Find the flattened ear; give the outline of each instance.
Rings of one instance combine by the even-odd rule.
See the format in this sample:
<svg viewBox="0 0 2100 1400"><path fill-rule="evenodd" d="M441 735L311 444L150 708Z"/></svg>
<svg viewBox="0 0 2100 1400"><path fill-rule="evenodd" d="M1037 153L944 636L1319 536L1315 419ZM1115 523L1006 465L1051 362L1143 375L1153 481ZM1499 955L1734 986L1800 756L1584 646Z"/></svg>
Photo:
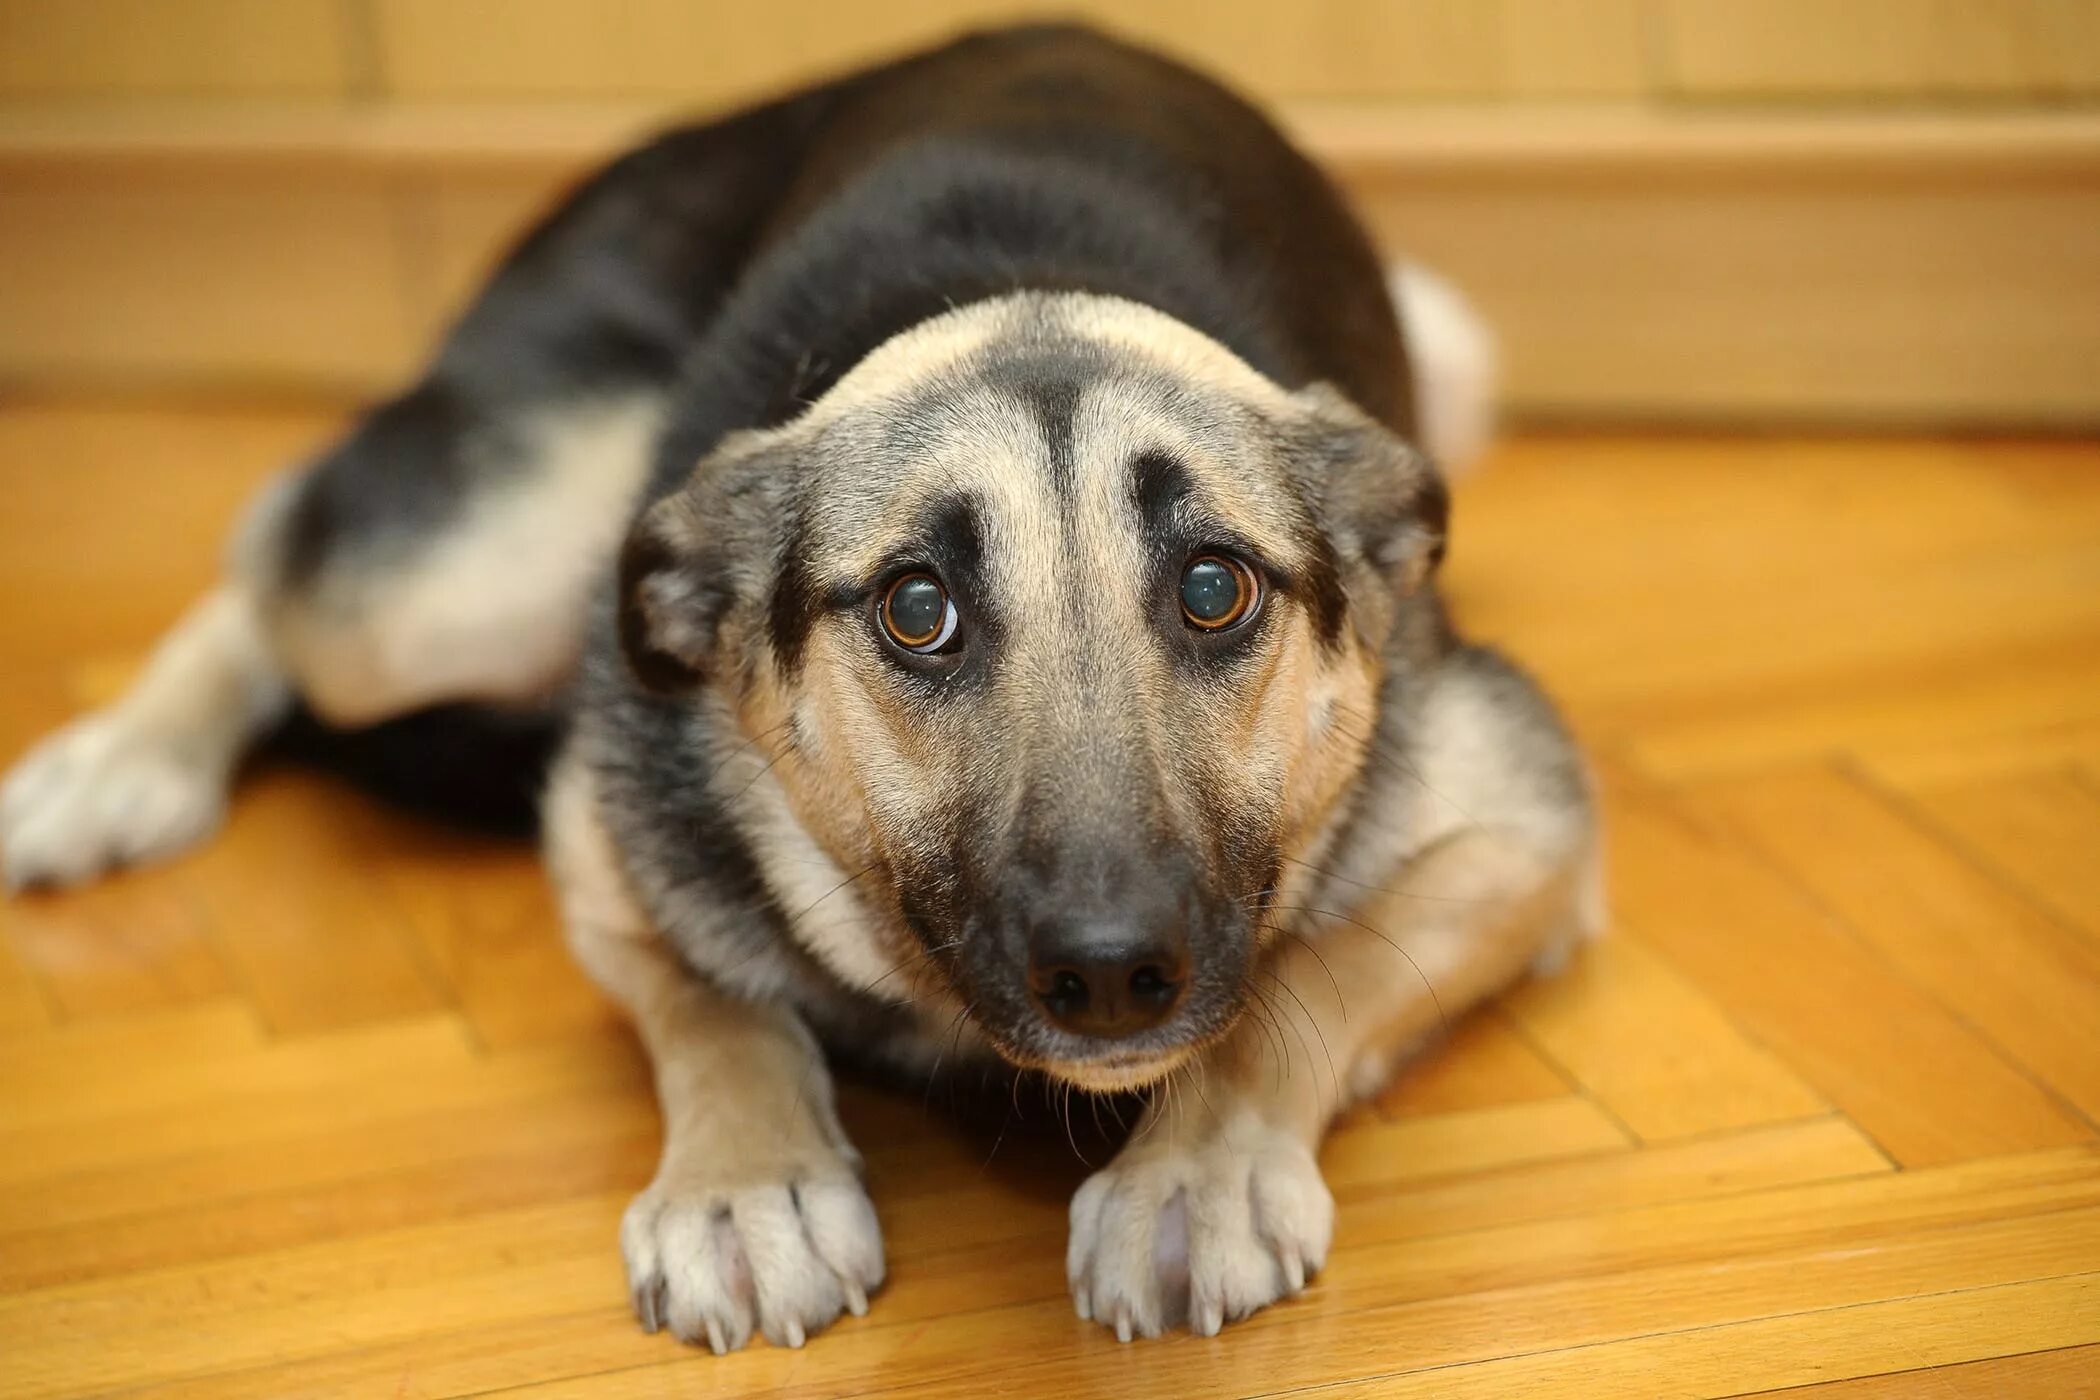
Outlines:
<svg viewBox="0 0 2100 1400"><path fill-rule="evenodd" d="M743 604L761 598L772 585L789 477L782 455L795 449L784 432L731 433L697 463L683 485L645 510L632 526L618 560L618 634L631 670L644 687L660 694L679 694L711 679L723 656L725 625Z"/></svg>
<svg viewBox="0 0 2100 1400"><path fill-rule="evenodd" d="M1382 578L1397 598L1419 589L1443 559L1450 503L1444 480L1432 462L1331 387L1321 383L1293 395L1306 414L1296 425L1296 458L1306 476L1305 486L1338 553Z"/></svg>
<svg viewBox="0 0 2100 1400"><path fill-rule="evenodd" d="M633 672L645 688L661 695L691 690L705 678L722 621L734 598L733 580L720 548L709 548L689 493L682 491L649 507L635 522L620 553L618 565L618 629L623 651Z"/></svg>

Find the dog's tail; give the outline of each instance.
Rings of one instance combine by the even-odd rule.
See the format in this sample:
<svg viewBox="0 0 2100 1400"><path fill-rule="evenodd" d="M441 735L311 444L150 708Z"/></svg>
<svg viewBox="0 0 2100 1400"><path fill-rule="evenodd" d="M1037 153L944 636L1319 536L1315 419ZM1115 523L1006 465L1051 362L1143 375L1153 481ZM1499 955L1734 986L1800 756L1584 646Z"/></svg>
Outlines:
<svg viewBox="0 0 2100 1400"><path fill-rule="evenodd" d="M1500 359L1493 331L1458 288L1437 273L1416 263L1401 263L1392 269L1388 285L1400 318L1411 371L1421 447L1437 460L1448 475L1464 470L1486 449L1493 432Z"/></svg>
<svg viewBox="0 0 2100 1400"><path fill-rule="evenodd" d="M262 747L259 758L280 758L338 776L392 806L449 824L499 834L528 835L537 830L539 797L550 765L565 728L563 713L554 709L517 710L481 705L440 705L356 729L332 729L300 704Z"/></svg>

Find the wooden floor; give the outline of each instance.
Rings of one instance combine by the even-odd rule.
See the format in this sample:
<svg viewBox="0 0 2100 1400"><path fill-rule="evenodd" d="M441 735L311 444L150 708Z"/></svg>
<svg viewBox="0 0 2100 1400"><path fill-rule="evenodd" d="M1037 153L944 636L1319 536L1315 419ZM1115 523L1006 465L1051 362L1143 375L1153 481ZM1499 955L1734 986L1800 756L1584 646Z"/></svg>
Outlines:
<svg viewBox="0 0 2100 1400"><path fill-rule="evenodd" d="M1059 1142L990 1143L915 1101L848 1094L888 1237L893 1279L873 1310L792 1353L763 1346L719 1360L634 1328L613 1243L621 1207L651 1171L658 1125L635 1046L564 959L529 851L422 829L303 775L265 772L242 793L226 835L197 857L76 894L0 904L0 1394L224 1396L1091 1395L1730 1396L1778 1390L1833 1399L2100 1395L2100 444L1542 437L1512 443L1460 491L1449 583L1464 622L1533 662L1567 704L1597 756L1609 826L1614 932L1561 980L1522 988L1468 1023L1331 1141L1324 1160L1341 1207L1337 1252L1309 1295L1224 1333L1124 1347L1072 1315L1061 1276L1065 1198L1084 1172ZM117 686L152 636L205 580L238 499L338 421L323 410L21 402L0 410L0 753Z"/></svg>

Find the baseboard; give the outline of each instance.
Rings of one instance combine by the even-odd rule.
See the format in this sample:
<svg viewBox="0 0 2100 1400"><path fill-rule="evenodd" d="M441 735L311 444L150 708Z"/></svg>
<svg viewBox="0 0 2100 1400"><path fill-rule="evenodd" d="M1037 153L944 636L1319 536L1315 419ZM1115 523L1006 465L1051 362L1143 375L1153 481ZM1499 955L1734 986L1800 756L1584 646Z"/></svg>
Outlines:
<svg viewBox="0 0 2100 1400"><path fill-rule="evenodd" d="M1505 352L1508 406L1518 416L1569 421L2088 428L2100 418L2100 112L1814 117L1774 111L1708 118L1644 109L1432 110L1324 106L1289 109L1284 120L1330 165L1383 241L1460 281L1494 322ZM14 108L0 122L0 384L377 391L411 374L439 330L522 223L599 158L669 118L662 107L284 108L224 105L186 108Z"/></svg>

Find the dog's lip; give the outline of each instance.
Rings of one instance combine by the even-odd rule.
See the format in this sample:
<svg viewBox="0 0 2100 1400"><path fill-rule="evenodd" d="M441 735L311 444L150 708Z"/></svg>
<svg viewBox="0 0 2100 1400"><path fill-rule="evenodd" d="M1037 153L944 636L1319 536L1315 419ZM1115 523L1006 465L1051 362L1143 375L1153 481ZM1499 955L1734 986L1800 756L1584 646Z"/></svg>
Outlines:
<svg viewBox="0 0 2100 1400"><path fill-rule="evenodd" d="M1070 1061L1051 1061L1043 1066L1044 1071L1090 1092L1111 1093L1140 1089L1163 1079L1181 1066L1193 1053L1194 1047L1184 1046L1165 1051Z"/></svg>

